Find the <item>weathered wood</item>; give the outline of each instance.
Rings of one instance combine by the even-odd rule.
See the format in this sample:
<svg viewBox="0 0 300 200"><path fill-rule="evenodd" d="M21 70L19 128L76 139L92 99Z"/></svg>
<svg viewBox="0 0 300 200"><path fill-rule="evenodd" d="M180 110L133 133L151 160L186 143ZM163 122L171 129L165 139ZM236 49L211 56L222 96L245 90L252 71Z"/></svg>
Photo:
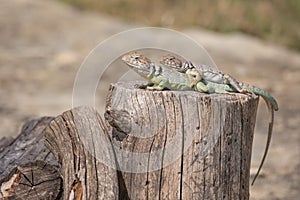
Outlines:
<svg viewBox="0 0 300 200"><path fill-rule="evenodd" d="M1 189L0 198L27 199L119 199L119 190L117 174L113 152L109 138L100 118L95 110L90 108L83 107L70 110L55 118L41 118L30 122L23 126L22 133L14 140L5 138L1 140L0 165L0 178ZM44 136L46 139L46 147L44 144ZM8 142L7 146L4 142Z"/></svg>
<svg viewBox="0 0 300 200"><path fill-rule="evenodd" d="M134 88L135 83L116 83L111 86L108 98L105 117L111 126L110 129L118 163L124 184L120 189L120 196L125 195L132 199L249 199L249 177L252 142L258 102L258 97L240 94L214 94L210 95L197 92L185 91L148 91Z"/></svg>
<svg viewBox="0 0 300 200"><path fill-rule="evenodd" d="M54 156L44 145L43 134L44 129L52 119L51 117L44 117L39 119L30 121L24 125L20 134L16 139L6 139L8 138L1 139L0 164L0 183L1 187L0 198L3 199L7 198L14 199L59 199L62 192L62 181L59 170L59 165Z"/></svg>
<svg viewBox="0 0 300 200"><path fill-rule="evenodd" d="M1 198L7 197L25 199L249 199L249 177L252 141L258 101L258 97L239 94L224 95L218 94L209 95L190 91L148 91L134 88L136 82L113 84L110 89L110 93L107 99L106 118L106 127L94 109L83 107L70 110L55 118L42 118L31 122L25 125L20 136L14 140L8 139L1 140L0 163L0 170ZM46 137L46 145L49 149L45 147L43 137Z"/></svg>
<svg viewBox="0 0 300 200"><path fill-rule="evenodd" d="M0 139L0 151L1 151L8 146L14 141L14 138L9 136L10 137L4 137Z"/></svg>
<svg viewBox="0 0 300 200"><path fill-rule="evenodd" d="M114 156L110 140L96 111L93 109L85 107L81 107L66 112L55 118L45 130L46 144L53 151L62 167L63 185L63 199L87 199L91 200L96 199L118 199L119 195L119 188Z"/></svg>

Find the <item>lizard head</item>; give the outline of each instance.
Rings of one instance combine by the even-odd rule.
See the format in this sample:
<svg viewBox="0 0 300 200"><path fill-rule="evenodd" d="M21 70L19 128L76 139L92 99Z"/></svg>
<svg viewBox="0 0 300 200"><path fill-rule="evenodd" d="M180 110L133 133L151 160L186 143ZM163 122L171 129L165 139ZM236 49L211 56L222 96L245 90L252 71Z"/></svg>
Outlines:
<svg viewBox="0 0 300 200"><path fill-rule="evenodd" d="M166 66L175 68L179 70L183 69L182 68L182 61L178 58L170 54L166 54L168 55L164 55L160 60L160 63Z"/></svg>
<svg viewBox="0 0 300 200"><path fill-rule="evenodd" d="M151 60L143 55L136 52L131 52L126 54L122 57L122 61L142 76L146 78L146 76L147 78L152 71L151 67L152 65L152 64Z"/></svg>

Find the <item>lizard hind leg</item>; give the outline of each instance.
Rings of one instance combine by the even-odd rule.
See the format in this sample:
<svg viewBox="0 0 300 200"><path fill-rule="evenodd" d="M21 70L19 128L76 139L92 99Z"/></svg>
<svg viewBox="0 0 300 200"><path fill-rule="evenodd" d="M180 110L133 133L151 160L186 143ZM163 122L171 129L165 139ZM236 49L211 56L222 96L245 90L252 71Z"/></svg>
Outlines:
<svg viewBox="0 0 300 200"><path fill-rule="evenodd" d="M145 89L152 90L157 90L162 91L160 90L170 89L169 86L169 82L167 80L163 80L161 81L160 81L158 85L151 86L147 86L147 88Z"/></svg>
<svg viewBox="0 0 300 200"><path fill-rule="evenodd" d="M215 88L214 91L214 93L223 94L227 94L232 95L236 93L237 92L232 91L228 91L224 88Z"/></svg>
<svg viewBox="0 0 300 200"><path fill-rule="evenodd" d="M229 84L229 85L240 93L249 93L253 94L253 93L250 89L244 88L241 86L241 83L231 76L227 74L224 74L225 84Z"/></svg>
<svg viewBox="0 0 300 200"><path fill-rule="evenodd" d="M242 88L237 92L245 94L250 94L251 95L255 93L249 89L243 88Z"/></svg>

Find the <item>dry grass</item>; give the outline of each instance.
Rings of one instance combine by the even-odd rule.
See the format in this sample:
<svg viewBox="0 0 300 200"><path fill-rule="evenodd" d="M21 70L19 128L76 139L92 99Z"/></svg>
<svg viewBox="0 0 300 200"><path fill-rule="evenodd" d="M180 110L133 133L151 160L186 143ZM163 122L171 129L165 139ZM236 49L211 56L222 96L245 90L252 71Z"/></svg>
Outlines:
<svg viewBox="0 0 300 200"><path fill-rule="evenodd" d="M300 0L254 0L250 1L240 0L224 0L220 1L216 0L153 0L149 1L135 0L59 0L71 4L81 9L86 9L121 17L127 20L138 22L150 26L159 26L175 28L197 27L201 27L221 32L227 32L238 31L250 34L275 42L282 44L294 49L300 50Z"/></svg>

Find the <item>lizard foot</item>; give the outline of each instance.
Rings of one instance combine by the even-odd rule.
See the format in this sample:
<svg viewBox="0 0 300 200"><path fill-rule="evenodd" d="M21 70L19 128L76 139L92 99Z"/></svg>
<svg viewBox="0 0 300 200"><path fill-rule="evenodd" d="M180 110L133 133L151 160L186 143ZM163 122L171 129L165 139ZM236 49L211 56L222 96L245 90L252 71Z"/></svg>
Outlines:
<svg viewBox="0 0 300 200"><path fill-rule="evenodd" d="M151 90L152 91L157 89L151 86L147 86L146 88L147 90Z"/></svg>
<svg viewBox="0 0 300 200"><path fill-rule="evenodd" d="M251 90L247 89L242 89L238 92L241 93L247 94L246 93L254 94Z"/></svg>
<svg viewBox="0 0 300 200"><path fill-rule="evenodd" d="M215 93L223 94L227 94L232 95L236 93L226 91L224 90L215 90Z"/></svg>
<svg viewBox="0 0 300 200"><path fill-rule="evenodd" d="M155 91L156 90L161 91L167 88L163 88L158 86L147 86L146 89L151 91Z"/></svg>

